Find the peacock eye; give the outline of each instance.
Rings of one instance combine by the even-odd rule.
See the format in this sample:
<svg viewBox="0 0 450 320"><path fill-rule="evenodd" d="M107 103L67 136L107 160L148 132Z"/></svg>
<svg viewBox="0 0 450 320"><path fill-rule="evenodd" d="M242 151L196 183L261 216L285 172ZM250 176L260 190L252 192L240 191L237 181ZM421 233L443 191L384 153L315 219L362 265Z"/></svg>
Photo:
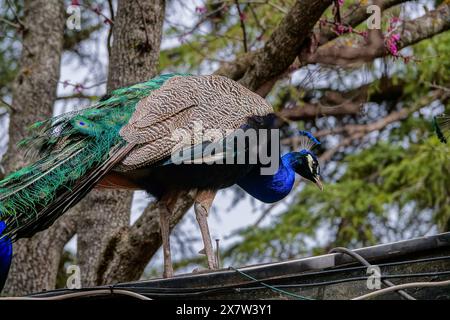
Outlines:
<svg viewBox="0 0 450 320"><path fill-rule="evenodd" d="M314 171L318 176L320 173L320 168L317 162L316 164L315 162L314 167Z"/></svg>

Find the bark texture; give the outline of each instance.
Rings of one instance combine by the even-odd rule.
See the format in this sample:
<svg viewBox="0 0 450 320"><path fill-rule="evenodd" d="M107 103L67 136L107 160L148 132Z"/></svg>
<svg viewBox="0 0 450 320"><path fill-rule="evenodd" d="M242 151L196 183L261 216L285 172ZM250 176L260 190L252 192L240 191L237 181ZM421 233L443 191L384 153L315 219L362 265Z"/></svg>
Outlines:
<svg viewBox="0 0 450 320"><path fill-rule="evenodd" d="M159 56L159 51L162 34L162 29L164 18L165 0L137 0L133 1L119 0L113 32L114 37L109 66L108 90L126 86L152 78L156 75ZM78 228L78 260L81 269L82 285L88 286L111 283L111 279L104 277L105 259L109 261L111 255L116 253L110 250L116 241L117 236L129 228L132 193L128 191L118 191L94 190L79 204L80 217Z"/></svg>
<svg viewBox="0 0 450 320"><path fill-rule="evenodd" d="M299 0L294 5L289 12L283 19L274 31L262 50L257 53L240 82L242 84L253 91L257 91L266 83L281 75L292 63L300 52L305 40L309 37L314 26L324 12L334 0Z"/></svg>
<svg viewBox="0 0 450 320"><path fill-rule="evenodd" d="M298 0L273 32L265 45L262 49L239 56L235 61L223 65L216 72L216 74L227 76L241 83L241 84L263 96L265 96L276 81L289 67L307 44L307 39L311 36L313 28L325 10L329 7L333 0Z"/></svg>
<svg viewBox="0 0 450 320"><path fill-rule="evenodd" d="M134 1L119 1L113 33L114 40L111 52L108 83L108 89L113 89L129 85L146 80L156 75L159 58L159 51L161 40L165 9L165 0L136 0Z"/></svg>
<svg viewBox="0 0 450 320"><path fill-rule="evenodd" d="M322 64L343 66L352 65L354 66L358 64L372 61L375 59L389 54L382 34L376 32L375 36L379 38L365 43L354 44L354 46L330 45L325 44L321 46L313 53L304 56L302 63L307 64L318 63ZM450 4L442 4L442 5L420 17L410 21L405 22L398 31L400 38L397 44L397 49L399 50L412 45L446 31L450 29Z"/></svg>
<svg viewBox="0 0 450 320"><path fill-rule="evenodd" d="M106 249L102 258L102 263L99 269L99 278L105 283L113 283L136 280L139 279L152 256L153 256L162 244L159 220L160 210L164 210L165 203L158 202L150 205L132 227L124 229L116 234L116 237L111 241ZM195 190L180 196L176 203L174 211L171 218L170 225L171 230L183 217L194 202Z"/></svg>
<svg viewBox="0 0 450 320"><path fill-rule="evenodd" d="M375 4L379 6L381 10L386 10L397 5L407 2L409 0L372 0L363 5L362 2L356 3L348 9L351 14L347 14L342 17L342 23L348 26L355 27L367 19L371 14L367 12L368 6ZM335 26L327 25L321 29L319 40L319 46L338 37L339 35L335 32L334 27Z"/></svg>
<svg viewBox="0 0 450 320"><path fill-rule="evenodd" d="M63 34L65 22L64 2L57 0L26 0L24 4L24 17L23 21L25 28L23 35L23 46L20 61L20 69L14 83L13 94L13 104L14 113L12 111L9 132L9 149L4 162L6 171L10 172L19 168L26 164L27 159L23 151L17 148L17 143L27 135L27 127L34 122L51 116L54 102L56 97L57 82L59 78L61 56L63 45ZM72 226L68 218L64 221L60 221L47 231L41 233L30 239L23 239L14 244L14 257L9 277L4 290L8 295L19 295L55 287L57 269L63 247L72 234ZM60 228L64 228L63 232L55 232Z"/></svg>

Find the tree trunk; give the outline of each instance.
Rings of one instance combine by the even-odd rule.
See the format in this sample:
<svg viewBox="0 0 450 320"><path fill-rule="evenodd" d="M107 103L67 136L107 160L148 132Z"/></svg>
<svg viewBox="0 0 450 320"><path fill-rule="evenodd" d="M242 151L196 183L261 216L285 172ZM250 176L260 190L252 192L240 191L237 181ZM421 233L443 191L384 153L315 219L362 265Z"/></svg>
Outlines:
<svg viewBox="0 0 450 320"><path fill-rule="evenodd" d="M20 68L13 87L13 110L9 130L9 149L4 162L6 171L10 172L25 165L26 158L23 151L17 148L17 143L27 135L27 127L34 122L51 116L59 77L65 19L64 2L59 0L26 0L24 4L24 21L23 46L20 61ZM19 295L55 287L57 269L63 247L73 232L71 225L68 221L60 221L49 230L41 233L30 239L23 239L14 244L14 257L8 280L5 287L5 293L12 295ZM58 226L65 227L62 232L57 232Z"/></svg>
<svg viewBox="0 0 450 320"><path fill-rule="evenodd" d="M162 239L160 229L159 215L161 210L165 210L165 204L160 202L150 204L132 227L128 228L117 233L104 252L99 270L99 276L103 283L114 283L138 280L141 276L150 259L157 251L162 243ZM196 191L192 190L179 196L171 216L170 229L172 230L193 204Z"/></svg>
<svg viewBox="0 0 450 320"><path fill-rule="evenodd" d="M141 0L133 1L119 0L113 33L114 39L111 54L109 67L108 90L126 86L152 78L156 75L159 56L159 51L162 34L165 6L165 0ZM129 227L132 193L128 191L119 191L93 190L81 204L81 218L78 225L78 260L81 266L82 286L89 286L107 283L108 279L103 278L104 265L101 261L103 256L108 256L109 249L117 234Z"/></svg>
<svg viewBox="0 0 450 320"><path fill-rule="evenodd" d="M157 68L159 60L159 54L165 10L165 0L145 0L131 1L119 0L115 23L113 33L114 38L109 65L108 90L131 85L135 83L145 81L155 76L157 72Z"/></svg>

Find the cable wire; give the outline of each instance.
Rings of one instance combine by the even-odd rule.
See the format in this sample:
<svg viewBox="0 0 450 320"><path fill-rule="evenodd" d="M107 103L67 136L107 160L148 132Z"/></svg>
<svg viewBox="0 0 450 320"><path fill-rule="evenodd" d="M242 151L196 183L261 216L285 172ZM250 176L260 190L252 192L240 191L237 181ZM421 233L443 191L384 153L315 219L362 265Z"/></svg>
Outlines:
<svg viewBox="0 0 450 320"><path fill-rule="evenodd" d="M134 292L138 292L145 295L160 296L180 296L184 295L195 296L215 292L224 292L235 289L244 290L248 289L241 286L267 281L277 280L271 277L240 284L216 286L212 286L207 288L187 287L172 287L168 288L160 287L145 287L141 285L137 286L132 283L125 285L115 286L116 289L130 290ZM291 277L299 278L324 275L329 274L362 270L365 266L354 266L352 267L342 267L333 269L310 272L306 272L294 275L287 275L284 279L293 278ZM364 277L357 277L311 283L306 284L280 285L274 287L307 287L320 286L329 284L342 283L368 279L365 275ZM382 263L376 265L382 267L396 266L406 264L423 263L432 261L449 260L450 256L442 256L440 257L431 257L412 260L405 260L396 262ZM392 278L423 277L445 275L450 274L450 271L446 272L431 272L408 274L396 274L384 275L381 277ZM54 294L66 294L67 289L58 289L38 294L36 297L43 295ZM77 289L88 291L98 289L105 289L110 287L103 286L99 288L91 288Z"/></svg>
<svg viewBox="0 0 450 320"><path fill-rule="evenodd" d="M114 294L130 296L131 297L142 300L154 300L150 298L138 293L127 290L118 289L114 289L94 289L81 291L77 292L67 293L60 295L53 296L47 297L6 297L0 298L0 302L2 300L40 300L44 301L49 300L64 300L74 298L85 297L95 295L102 295L100 294L108 295L112 295Z"/></svg>
<svg viewBox="0 0 450 320"><path fill-rule="evenodd" d="M182 293L190 293L209 292L226 289L238 288L243 285L247 285L253 283L258 283L262 281L269 281L279 279L279 277L274 278L270 277L241 284L213 286L206 288L195 288L178 287L162 288L160 287L146 288L142 286L124 286L122 285L118 288L138 290L145 288L145 292L151 292L157 294L161 292L164 293L173 293L177 294ZM299 274L285 276L283 279L316 276L335 273L355 271L365 269L365 266L358 266L354 267L343 267L335 269L315 271L316 272L306 272ZM441 257L435 257L412 260L407 260L396 262L385 263L377 264L377 266L382 267L396 266L406 264L423 263L432 261L449 260L450 256L443 256ZM398 274L384 275L381 277L394 278L399 278L411 276L412 277L446 275L450 273L450 271L443 271L445 272L440 272L405 274ZM329 282L328 281L316 283L317 285L321 285L334 283L334 280ZM359 278L348 278L350 281L367 279L367 277L361 277ZM338 282L348 282L347 279L339 279ZM295 286L302 286L300 285L292 285Z"/></svg>
<svg viewBox="0 0 450 320"><path fill-rule="evenodd" d="M330 253L341 253L346 254L350 256L364 265L369 268L373 266L367 260L357 253L353 251L343 247L338 247L331 250ZM396 290L398 294L405 298L409 300L416 300L415 298L406 292L402 290ZM390 281L382 278L381 274L380 273L380 278L383 283L389 287L394 287L395 285Z"/></svg>
<svg viewBox="0 0 450 320"><path fill-rule="evenodd" d="M446 286L450 286L450 280L445 280L447 281L435 282L419 282L409 283L398 285L394 285L394 286L378 290L361 296L351 299L352 300L363 300L368 298L372 298L383 294L398 290L406 289L411 288L437 287Z"/></svg>
<svg viewBox="0 0 450 320"><path fill-rule="evenodd" d="M298 295L294 293L283 290L267 284L258 280L255 278L242 271L230 266L229 268L235 271L241 275L245 276L245 277L250 279L259 283L263 286L268 288L273 291L276 292L286 295L302 300L314 300L314 299Z"/></svg>
<svg viewBox="0 0 450 320"><path fill-rule="evenodd" d="M280 288L304 288L336 284L349 282L366 280L370 277L366 276L359 277L355 277L340 279L326 281L309 283L295 284L290 284L276 285L273 287ZM440 275L450 275L450 271L446 271L444 272L418 273L410 274L402 274L382 275L383 278L397 278L430 277ZM264 287L247 287L245 288L240 288L239 291L246 291L253 290L264 289Z"/></svg>
<svg viewBox="0 0 450 320"><path fill-rule="evenodd" d="M19 300L23 299L38 300L60 300L55 295L64 299L74 297L88 296L94 294L105 294L110 293L124 294L140 299L143 297L148 299L147 296L158 297L167 297L200 296L212 293L220 293L233 291L240 291L259 290L265 288L300 299L312 299L282 290L281 288L299 288L321 286L354 281L367 280L367 276L354 277L318 282L280 285L270 285L264 282L274 280L274 278L266 278L259 280L251 276L240 270L231 267L229 268L251 280L245 283L220 286L214 286L206 288L178 288L174 287L170 288L163 288L147 287L132 285L123 285L111 287L107 286L96 288L89 288L79 289L75 292L64 289L54 290L28 297L22 297L2 298L4 299ZM362 270L366 266L354 266L352 267L343 267L291 275L287 275L284 279L293 278L299 278L343 272L348 272ZM450 259L450 256L443 256L439 257L433 257L376 264L381 267L395 266L405 264L423 263L433 261L446 260ZM449 275L450 271L432 272L380 275L383 278L432 277L430 276ZM248 287L253 283L259 283L261 286ZM77 294L74 296L67 296L70 294ZM126 294L121 292L126 290Z"/></svg>

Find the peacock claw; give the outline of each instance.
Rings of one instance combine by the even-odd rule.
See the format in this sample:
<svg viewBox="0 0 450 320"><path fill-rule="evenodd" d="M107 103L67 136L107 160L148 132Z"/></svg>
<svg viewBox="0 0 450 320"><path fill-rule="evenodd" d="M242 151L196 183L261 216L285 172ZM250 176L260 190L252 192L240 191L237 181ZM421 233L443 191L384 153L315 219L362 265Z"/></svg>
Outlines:
<svg viewBox="0 0 450 320"><path fill-rule="evenodd" d="M196 269L195 267L192 271L193 274L197 274L206 273L212 270L210 269L198 267Z"/></svg>
<svg viewBox="0 0 450 320"><path fill-rule="evenodd" d="M207 273L210 272L215 271L215 269L206 268L198 267L196 269L195 267L192 271L193 274Z"/></svg>

